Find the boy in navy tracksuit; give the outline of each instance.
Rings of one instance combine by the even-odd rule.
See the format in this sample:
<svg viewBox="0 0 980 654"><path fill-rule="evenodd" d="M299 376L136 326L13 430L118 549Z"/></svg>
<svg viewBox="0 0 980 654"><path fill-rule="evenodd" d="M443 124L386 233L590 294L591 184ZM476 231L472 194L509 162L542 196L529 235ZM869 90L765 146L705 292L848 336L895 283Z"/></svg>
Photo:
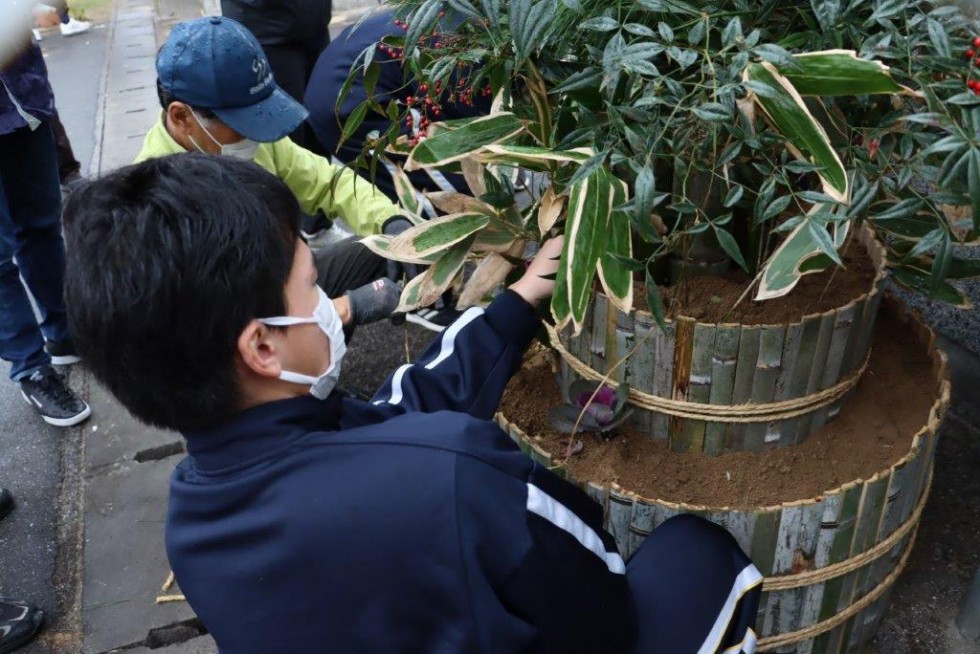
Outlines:
<svg viewBox="0 0 980 654"><path fill-rule="evenodd" d="M547 242L524 276L485 310L471 309L441 335L421 359L396 371L369 403L332 392L344 347L335 312L315 284L315 267L298 231L299 209L285 185L253 164L190 154L160 159L121 170L76 193L65 215L70 257L66 293L76 341L97 377L140 419L184 432L189 455L174 471L166 533L168 556L187 599L224 652L485 652L752 652L754 619L761 578L727 532L691 516L667 522L626 565L601 525L600 509L577 489L530 461L490 419L538 324L535 306L550 296L560 241Z"/></svg>

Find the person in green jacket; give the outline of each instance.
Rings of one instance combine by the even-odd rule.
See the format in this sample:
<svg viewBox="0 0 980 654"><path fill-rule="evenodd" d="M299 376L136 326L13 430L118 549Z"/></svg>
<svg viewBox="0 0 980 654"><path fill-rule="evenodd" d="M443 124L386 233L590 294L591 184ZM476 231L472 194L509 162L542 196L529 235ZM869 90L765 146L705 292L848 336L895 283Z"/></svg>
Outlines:
<svg viewBox="0 0 980 654"><path fill-rule="evenodd" d="M336 165L287 138L308 116L306 109L277 86L261 45L245 27L231 19L215 16L178 23L156 58L158 93L163 112L147 134L134 163L174 154L195 151L250 160L281 179L292 190L304 214L322 212L330 219L342 219L357 236L398 233L409 224L401 209L366 180L347 167ZM358 324L389 316L397 304L397 285L372 283L386 276L396 278L409 272L372 253L352 236L315 250L319 285L333 299L345 324ZM362 306L349 308L343 294L361 288L364 296L352 295Z"/></svg>

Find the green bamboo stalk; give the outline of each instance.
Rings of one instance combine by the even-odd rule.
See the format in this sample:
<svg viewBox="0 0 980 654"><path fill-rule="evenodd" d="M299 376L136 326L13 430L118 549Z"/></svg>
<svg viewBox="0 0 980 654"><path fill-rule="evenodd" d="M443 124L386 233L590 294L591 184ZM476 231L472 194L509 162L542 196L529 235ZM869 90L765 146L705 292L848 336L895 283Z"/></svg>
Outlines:
<svg viewBox="0 0 980 654"><path fill-rule="evenodd" d="M653 381L654 389L652 394L667 398L671 397L674 368L674 354L676 335L676 323L670 321L663 330L658 329L654 332L653 341L653 348L655 365ZM653 414L652 423L653 432L660 438L669 438L669 417L665 414L657 412Z"/></svg>
<svg viewBox="0 0 980 654"><path fill-rule="evenodd" d="M858 510L864 491L864 484L855 484L844 490L839 511L827 562L828 565L840 562L850 556L855 530ZM842 592L843 578L837 577L826 582L817 622L825 620L837 614ZM839 628L815 638L813 653L826 653L835 652L840 641Z"/></svg>
<svg viewBox="0 0 980 654"><path fill-rule="evenodd" d="M740 333L732 399L732 403L736 405L751 402L753 383L758 361L761 332L761 328L754 326L742 326ZM726 428L725 449L743 451L745 447L746 425L731 422Z"/></svg>
<svg viewBox="0 0 980 654"><path fill-rule="evenodd" d="M787 326L781 357L782 364L776 382L773 397L774 401L784 401L791 398L791 388L794 378L800 374L800 357L804 328L802 323L794 323ZM768 423L766 430L766 438L768 442L775 443L779 446L785 446L793 444L793 436L795 432L795 423L791 420L781 420Z"/></svg>
<svg viewBox="0 0 980 654"><path fill-rule="evenodd" d="M837 312L822 378L820 382L819 391L833 386L840 380L843 367L845 349L854 324L855 306L853 304ZM811 419L810 433L815 432L823 426L827 420L830 410L829 406L820 408L813 412Z"/></svg>
<svg viewBox="0 0 980 654"><path fill-rule="evenodd" d="M689 318L681 317L676 322L676 327L673 357L673 375L669 397L673 399L684 400L688 399L692 365L695 329L695 321ZM669 445L671 450L677 452L685 452L700 451L703 442L693 442L694 435L685 431L686 420L671 415L668 422L669 428Z"/></svg>
<svg viewBox="0 0 980 654"><path fill-rule="evenodd" d="M593 322L591 326L591 341L589 345L590 358L582 360L594 370L602 374L607 373L610 364L606 351L606 329L610 308L608 298L601 294L595 294L593 304Z"/></svg>
<svg viewBox="0 0 980 654"><path fill-rule="evenodd" d="M782 355L786 333L785 326L763 326L760 333L759 352L752 387L752 403L771 403L774 399L776 382L782 370ZM746 426L745 432L746 446L749 451L758 452L779 441L779 433L775 432L774 436L767 436L769 432L767 423L751 423Z"/></svg>
<svg viewBox="0 0 980 654"><path fill-rule="evenodd" d="M634 319L634 327L636 348L629 363L630 369L630 382L633 389L648 394L655 394L655 383L654 379L658 366L656 355L656 345L655 334L660 330L651 314L636 313ZM666 430L657 432L654 426L654 413L647 410L636 408L631 419L632 424L648 437L661 438L667 438Z"/></svg>
<svg viewBox="0 0 980 654"><path fill-rule="evenodd" d="M711 384L708 402L713 405L724 405L731 404L733 395L740 329L737 325L719 325L716 329L714 348L711 363ZM727 423L717 422L708 422L705 428L704 451L710 455L720 454L724 449L724 441Z"/></svg>
<svg viewBox="0 0 980 654"><path fill-rule="evenodd" d="M821 315L819 323L819 329L818 333L806 388L803 394L808 395L821 390L823 381L823 372L826 366L828 354L836 322L836 313L828 312ZM809 416L805 415L800 417L797 424L796 439L797 443L801 442L811 433L810 428L813 421Z"/></svg>
<svg viewBox="0 0 980 654"><path fill-rule="evenodd" d="M712 356L714 351L716 332L714 326L700 323L695 323L693 332L691 358L691 365L686 397L687 401L705 404L709 403L712 380ZM702 452L705 448L705 434L707 421L684 419L679 421L682 431L682 441L688 449L676 451Z"/></svg>

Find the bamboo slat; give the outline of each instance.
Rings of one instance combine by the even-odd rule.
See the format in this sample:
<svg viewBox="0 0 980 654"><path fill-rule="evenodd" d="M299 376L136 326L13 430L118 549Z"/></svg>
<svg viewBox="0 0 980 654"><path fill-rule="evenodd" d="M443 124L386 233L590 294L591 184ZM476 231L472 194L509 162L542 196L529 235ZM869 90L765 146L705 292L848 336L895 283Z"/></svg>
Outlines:
<svg viewBox="0 0 980 654"><path fill-rule="evenodd" d="M743 326L740 332L732 399L733 404L742 404L750 402L752 397L752 389L758 361L761 328L753 326ZM725 447L726 451L744 451L746 447L745 439L746 433L746 424L727 424Z"/></svg>
<svg viewBox="0 0 980 654"><path fill-rule="evenodd" d="M711 358L710 389L708 396L708 403L715 405L731 404L733 398L740 329L737 325L720 325L715 333L713 353ZM725 423L709 422L705 424L704 451L712 456L724 452L726 427Z"/></svg>
<svg viewBox="0 0 980 654"><path fill-rule="evenodd" d="M752 403L769 403L774 401L776 383L782 368L782 354L786 337L786 327L779 325L761 327L759 338L759 352L753 381L751 399ZM745 432L746 450L760 453L768 444L778 442L780 437L766 438L770 423L760 422L747 425Z"/></svg>

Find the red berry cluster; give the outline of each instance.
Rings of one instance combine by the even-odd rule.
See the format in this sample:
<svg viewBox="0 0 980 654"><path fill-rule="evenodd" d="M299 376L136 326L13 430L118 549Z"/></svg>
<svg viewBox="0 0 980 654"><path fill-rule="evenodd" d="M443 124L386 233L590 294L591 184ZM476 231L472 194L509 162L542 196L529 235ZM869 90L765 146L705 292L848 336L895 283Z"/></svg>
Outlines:
<svg viewBox="0 0 980 654"><path fill-rule="evenodd" d="M977 50L980 50L980 36L976 36L972 42L972 48L966 50L964 54L967 60L975 67L980 66L980 56L977 56ZM971 70L968 74L968 79L966 83L967 87L976 95L980 95L980 79L971 78L976 72L971 66Z"/></svg>
<svg viewBox="0 0 980 654"><path fill-rule="evenodd" d="M431 86L425 81L418 86L418 95L409 95L404 98L404 103L407 109L416 108L420 114L417 133L409 139L409 144L413 147L425 139L425 133L435 118L437 122L443 115L443 102L473 106L474 93L486 98L492 95L492 89L489 84L479 87L469 86L467 77L461 77L457 80L454 88L444 89L441 81L434 82ZM406 128L411 129L415 123L413 116L409 113L404 120Z"/></svg>

